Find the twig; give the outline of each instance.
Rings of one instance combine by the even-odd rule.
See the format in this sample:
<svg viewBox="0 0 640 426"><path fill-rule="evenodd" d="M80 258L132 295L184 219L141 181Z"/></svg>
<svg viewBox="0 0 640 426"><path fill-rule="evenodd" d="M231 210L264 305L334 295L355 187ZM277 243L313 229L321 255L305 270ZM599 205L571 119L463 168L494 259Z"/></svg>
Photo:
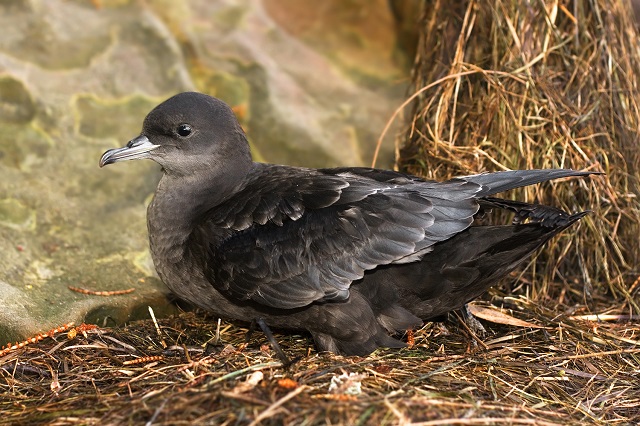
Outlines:
<svg viewBox="0 0 640 426"><path fill-rule="evenodd" d="M255 426L265 419L275 414L276 410L286 402L299 394L303 391L307 389L307 386L302 386L297 388L278 400L258 415L254 420L249 426Z"/></svg>
<svg viewBox="0 0 640 426"><path fill-rule="evenodd" d="M111 296L128 294L134 292L136 288L131 288L123 290L107 291L98 291L82 288L72 286L68 286L68 289L75 292L88 295L103 296L107 296L105 297Z"/></svg>
<svg viewBox="0 0 640 426"><path fill-rule="evenodd" d="M167 345L163 337L159 326L157 321L153 310L151 306L148 306L148 309L153 322L157 333L161 343L163 349L167 349Z"/></svg>

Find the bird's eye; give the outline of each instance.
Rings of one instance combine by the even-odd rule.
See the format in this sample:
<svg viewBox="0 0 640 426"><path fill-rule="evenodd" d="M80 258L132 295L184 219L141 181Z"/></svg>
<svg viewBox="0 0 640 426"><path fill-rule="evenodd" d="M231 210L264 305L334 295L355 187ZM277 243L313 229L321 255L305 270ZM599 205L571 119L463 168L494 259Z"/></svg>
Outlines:
<svg viewBox="0 0 640 426"><path fill-rule="evenodd" d="M186 124L182 124L177 127L176 131L178 135L182 137L186 137L190 135L192 133L192 129L190 125Z"/></svg>

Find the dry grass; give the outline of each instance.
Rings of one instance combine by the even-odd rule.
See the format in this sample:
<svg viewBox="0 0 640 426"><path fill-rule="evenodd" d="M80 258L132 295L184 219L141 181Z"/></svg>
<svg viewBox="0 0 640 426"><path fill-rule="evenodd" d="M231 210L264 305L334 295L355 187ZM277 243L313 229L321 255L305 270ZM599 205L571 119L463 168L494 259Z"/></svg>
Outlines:
<svg viewBox="0 0 640 426"><path fill-rule="evenodd" d="M215 319L195 312L160 321L159 334L152 321L136 322L124 328L88 330L85 334L37 339L26 347L0 354L0 424L225 424L230 425L315 424L533 425L640 424L640 325L636 300L640 287L639 273L638 128L640 121L636 76L640 75L637 36L626 3L611 0L549 1L446 2L434 0L426 15L415 75L416 103L408 143L399 150L400 165L411 172L441 179L453 175L508 168L567 167L605 171L606 177L566 182L520 191L518 198L560 205L568 210L593 209L579 230L564 233L524 270L508 279L517 284L509 296L493 289L483 315L499 310L507 316L492 316L487 335L478 337L457 322L428 324L415 334L415 347L399 350L379 350L367 359L315 353L307 336L275 335L289 356L301 358L287 370L281 366L260 332L244 344L245 329L224 322L216 345Z"/></svg>
<svg viewBox="0 0 640 426"><path fill-rule="evenodd" d="M223 323L218 344L212 345L215 340L215 319L202 314L187 313L160 322L160 335L151 320L134 323L125 328L89 330L70 339L61 334L55 339L46 339L0 357L0 424L143 424L166 425L193 424L342 424L347 425L448 424L635 424L640 421L640 385L640 326L629 322L601 323L576 318L582 312L560 313L525 300L494 295L493 302L502 306L503 313L547 328L521 328L485 322L492 329L479 346L475 338L453 323L427 325L415 334L415 347L398 351L382 349L366 359L314 353L308 337L276 335L287 354L301 358L289 370L282 367L260 332L245 345L245 329ZM135 360L151 356L162 357L137 364ZM351 383L339 379L351 375Z"/></svg>
<svg viewBox="0 0 640 426"><path fill-rule="evenodd" d="M513 197L555 205L570 211L591 209L594 213L583 220L580 229L566 232L529 265L522 277L534 283L530 290L530 297L570 295L569 303L585 303L596 309L591 300L595 292L606 293L615 299L623 300L636 312L640 312L636 295L630 294L628 285L640 275L640 187L638 174L640 170L638 77L640 73L640 52L634 19L626 0L533 1L500 0L493 2L464 1L448 2L435 0L429 2L424 16L418 56L414 73L413 111L407 131L398 140L398 162L400 169L431 178L443 179L456 175L498 170L560 167L603 171L607 176L571 182L561 182L515 191Z"/></svg>

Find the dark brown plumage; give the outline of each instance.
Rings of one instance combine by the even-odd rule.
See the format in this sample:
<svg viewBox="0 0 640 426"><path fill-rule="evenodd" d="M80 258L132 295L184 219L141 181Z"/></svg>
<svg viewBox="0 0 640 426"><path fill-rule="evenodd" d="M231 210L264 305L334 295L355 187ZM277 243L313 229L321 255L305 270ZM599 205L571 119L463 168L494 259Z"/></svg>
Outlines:
<svg viewBox="0 0 640 426"><path fill-rule="evenodd" d="M155 108L145 119L142 133L123 148L106 151L99 162L101 166L129 159L149 158L162 165L164 172L147 213L151 253L160 278L177 296L226 318L250 321L261 317L271 327L309 330L319 349L362 356L381 346L398 347L405 345L391 335L462 306L482 293L553 236L581 218L585 213L570 215L555 208L492 198L495 193L558 178L591 174L572 170L511 171L467 176L443 182L427 181L397 172L362 168L310 169L252 162L246 138L230 108L220 100L198 93L178 94ZM516 223L500 226L473 226L475 215L491 207L515 211Z"/></svg>

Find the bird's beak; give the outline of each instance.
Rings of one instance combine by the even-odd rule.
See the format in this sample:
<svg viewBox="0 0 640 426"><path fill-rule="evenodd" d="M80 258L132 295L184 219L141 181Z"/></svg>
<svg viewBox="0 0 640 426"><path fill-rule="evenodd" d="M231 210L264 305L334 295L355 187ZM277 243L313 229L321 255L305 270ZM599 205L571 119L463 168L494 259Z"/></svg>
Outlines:
<svg viewBox="0 0 640 426"><path fill-rule="evenodd" d="M149 141L148 137L141 135L128 142L125 147L108 150L102 156L99 163L100 167L121 161L149 158L149 152L159 147L159 145L155 145Z"/></svg>

